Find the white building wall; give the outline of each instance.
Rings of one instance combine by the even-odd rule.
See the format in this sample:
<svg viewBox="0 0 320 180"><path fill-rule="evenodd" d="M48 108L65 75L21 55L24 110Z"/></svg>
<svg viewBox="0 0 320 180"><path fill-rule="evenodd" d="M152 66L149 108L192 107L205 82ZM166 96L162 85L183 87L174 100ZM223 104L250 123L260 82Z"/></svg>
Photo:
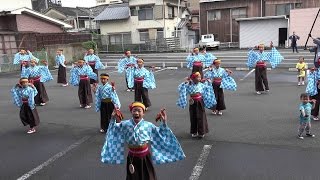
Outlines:
<svg viewBox="0 0 320 180"><path fill-rule="evenodd" d="M274 46L278 46L279 40L279 28L288 28L288 21L285 19L269 19L265 20L258 20L240 21L239 38L239 44L240 48L244 48L253 47L258 45L262 43L266 45L267 46L269 46L271 41L272 41Z"/></svg>
<svg viewBox="0 0 320 180"><path fill-rule="evenodd" d="M128 19L129 20L108 21L102 21L100 22L100 26L101 34L107 35L106 34L118 33L131 32L132 44L141 43L138 29L151 29L164 28L164 23L165 25L165 29L164 36L167 38L172 37L172 33L174 32L174 28L176 24L176 23L175 19L165 20L165 24L163 20L146 20L140 21L138 20L138 16L133 16Z"/></svg>
<svg viewBox="0 0 320 180"><path fill-rule="evenodd" d="M293 30L300 38L301 39L297 41L297 45L300 46L304 46L313 23L319 9L320 8L310 8L306 9L295 9L290 11L290 28L289 35L293 35ZM311 33L313 37L320 37L320 17L318 17L318 18ZM310 37L307 45L310 46L314 46L314 44L311 38ZM289 46L290 44L291 46L291 40L290 42Z"/></svg>
<svg viewBox="0 0 320 180"><path fill-rule="evenodd" d="M0 10L4 10L8 9L13 10L11 9L16 9L24 7L26 7L30 9L32 9L32 4L31 0L6 0L4 4L2 4L1 8L0 6Z"/></svg>

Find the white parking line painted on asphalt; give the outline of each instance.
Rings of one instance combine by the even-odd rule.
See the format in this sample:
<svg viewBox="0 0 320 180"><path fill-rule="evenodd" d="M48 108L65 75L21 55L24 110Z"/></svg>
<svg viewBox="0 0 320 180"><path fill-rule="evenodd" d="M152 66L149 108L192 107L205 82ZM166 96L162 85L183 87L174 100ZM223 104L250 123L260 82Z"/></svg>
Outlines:
<svg viewBox="0 0 320 180"><path fill-rule="evenodd" d="M68 147L64 150L58 153L50 158L45 162L41 164L35 168L18 178L17 180L24 180L30 178L30 177L38 172L45 167L51 164L58 159L63 156L67 153L73 149L77 147L86 141L90 138L90 136L86 136L81 139Z"/></svg>
<svg viewBox="0 0 320 180"><path fill-rule="evenodd" d="M212 145L204 145L202 152L197 162L197 163L193 169L193 171L190 177L189 176L189 180L198 180L201 174L207 160L209 154L212 147Z"/></svg>
<svg viewBox="0 0 320 180"><path fill-rule="evenodd" d="M162 68L164 69L160 69L153 72L157 73L155 72L160 72L168 69L166 68Z"/></svg>
<svg viewBox="0 0 320 180"><path fill-rule="evenodd" d="M241 80L240 78L241 81L248 77L249 75L255 71L255 69L253 69L245 75Z"/></svg>

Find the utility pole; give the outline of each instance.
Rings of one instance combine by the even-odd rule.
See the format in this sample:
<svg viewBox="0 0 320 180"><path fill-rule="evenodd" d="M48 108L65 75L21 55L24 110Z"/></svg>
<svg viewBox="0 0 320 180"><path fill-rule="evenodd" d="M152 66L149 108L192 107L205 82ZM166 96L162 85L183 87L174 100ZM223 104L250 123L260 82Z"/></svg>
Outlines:
<svg viewBox="0 0 320 180"><path fill-rule="evenodd" d="M180 11L180 5L181 1L179 0L178 1L178 11L177 16L176 29L175 37L178 37L178 25L180 18L179 19Z"/></svg>

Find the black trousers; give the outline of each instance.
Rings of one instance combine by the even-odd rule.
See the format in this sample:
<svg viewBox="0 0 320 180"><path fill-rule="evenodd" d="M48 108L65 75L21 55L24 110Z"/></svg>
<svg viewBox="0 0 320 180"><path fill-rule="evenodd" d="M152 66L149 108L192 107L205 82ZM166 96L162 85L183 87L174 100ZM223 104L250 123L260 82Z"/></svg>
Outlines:
<svg viewBox="0 0 320 180"><path fill-rule="evenodd" d="M128 153L127 160L127 166L126 164L127 173L126 180L156 180L156 174L152 162L150 153L144 157L136 157L129 154ZM134 167L135 171L132 175L129 170L129 165L131 164L131 162Z"/></svg>
<svg viewBox="0 0 320 180"><path fill-rule="evenodd" d="M220 88L220 84L216 83L212 83L213 88L214 90L215 96L217 103L214 109L215 110L222 111L220 110L225 110L226 108L224 98L224 93L222 88Z"/></svg>
<svg viewBox="0 0 320 180"><path fill-rule="evenodd" d="M314 96L311 96L311 99L315 99L316 101L315 108L311 110L311 115L315 117L318 117L319 115L320 98L320 89L318 88L317 87L318 94Z"/></svg>
<svg viewBox="0 0 320 180"><path fill-rule="evenodd" d="M269 90L269 88L267 76L267 69L264 65L264 67L256 66L255 69L255 87L256 91L260 91ZM264 88L263 86L264 84Z"/></svg>
<svg viewBox="0 0 320 180"><path fill-rule="evenodd" d="M79 84L78 93L79 100L81 105L88 105L93 102L92 95L91 91L90 82L89 80L80 80Z"/></svg>
<svg viewBox="0 0 320 180"><path fill-rule="evenodd" d="M195 134L198 133L199 135L203 135L209 132L208 128L207 119L205 111L205 108L203 100L196 101L196 99L193 104L189 106L190 122L191 123L190 132L191 134Z"/></svg>
<svg viewBox="0 0 320 180"><path fill-rule="evenodd" d="M135 99L134 99L135 101L142 102L146 107L150 107L151 106L151 102L149 98L148 91L149 90L143 87L143 82L136 82L134 83L135 95Z"/></svg>
<svg viewBox="0 0 320 180"><path fill-rule="evenodd" d="M296 45L292 45L293 54L295 49L298 54L298 50Z"/></svg>
<svg viewBox="0 0 320 180"><path fill-rule="evenodd" d="M23 103L20 109L20 116L21 122L22 122L24 126L29 125L31 129L32 128L38 125L39 125L40 121L38 113L36 108L33 109L33 110L29 107L28 103Z"/></svg>
<svg viewBox="0 0 320 180"><path fill-rule="evenodd" d="M111 102L101 102L100 111L100 125L101 129L102 129L106 132L108 128L112 113L114 110L114 104Z"/></svg>

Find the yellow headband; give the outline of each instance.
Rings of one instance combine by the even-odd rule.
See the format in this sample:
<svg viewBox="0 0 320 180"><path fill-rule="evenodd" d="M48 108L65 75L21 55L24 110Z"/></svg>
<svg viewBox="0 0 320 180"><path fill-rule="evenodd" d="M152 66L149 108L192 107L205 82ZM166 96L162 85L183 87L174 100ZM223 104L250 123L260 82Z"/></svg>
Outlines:
<svg viewBox="0 0 320 180"><path fill-rule="evenodd" d="M213 63L215 64L216 63L221 63L221 60L217 59L216 61L215 59Z"/></svg>
<svg viewBox="0 0 320 180"><path fill-rule="evenodd" d="M194 48L194 51L197 51L195 50L199 51L199 48Z"/></svg>
<svg viewBox="0 0 320 180"><path fill-rule="evenodd" d="M21 79L20 82L29 82L29 80L27 79Z"/></svg>
<svg viewBox="0 0 320 180"><path fill-rule="evenodd" d="M138 59L137 62L139 63L140 62L144 63L144 60L140 59Z"/></svg>
<svg viewBox="0 0 320 180"><path fill-rule="evenodd" d="M145 105L143 103L139 102L135 102L130 105L130 110L131 112L133 108L136 107L141 107L145 112Z"/></svg>
<svg viewBox="0 0 320 180"><path fill-rule="evenodd" d="M83 60L78 60L78 63L83 62L85 61Z"/></svg>
<svg viewBox="0 0 320 180"><path fill-rule="evenodd" d="M109 77L107 76L100 76L101 79L109 79Z"/></svg>

